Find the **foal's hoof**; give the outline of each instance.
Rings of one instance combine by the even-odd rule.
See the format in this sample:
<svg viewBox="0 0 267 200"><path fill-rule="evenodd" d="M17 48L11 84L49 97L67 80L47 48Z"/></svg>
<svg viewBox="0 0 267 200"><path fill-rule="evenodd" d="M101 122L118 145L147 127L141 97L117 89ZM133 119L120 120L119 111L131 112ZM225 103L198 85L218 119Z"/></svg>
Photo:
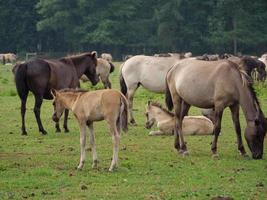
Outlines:
<svg viewBox="0 0 267 200"><path fill-rule="evenodd" d="M212 157L214 160L219 160L220 158L218 154L213 154Z"/></svg>
<svg viewBox="0 0 267 200"><path fill-rule="evenodd" d="M68 127L67 129L64 130L65 133L68 133L69 131Z"/></svg>
<svg viewBox="0 0 267 200"><path fill-rule="evenodd" d="M93 162L92 167L93 169L97 168L98 161L96 160L94 161Z"/></svg>
<svg viewBox="0 0 267 200"><path fill-rule="evenodd" d="M132 126L137 126L137 124L134 119L132 119L131 118L130 123Z"/></svg>

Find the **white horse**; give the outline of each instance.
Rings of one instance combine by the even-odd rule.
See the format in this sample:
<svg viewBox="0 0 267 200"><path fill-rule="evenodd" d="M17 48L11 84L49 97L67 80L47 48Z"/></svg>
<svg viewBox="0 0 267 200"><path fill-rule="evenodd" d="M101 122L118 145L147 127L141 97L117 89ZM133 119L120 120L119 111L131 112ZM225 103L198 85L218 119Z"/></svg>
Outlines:
<svg viewBox="0 0 267 200"><path fill-rule="evenodd" d="M160 57L150 56L138 55L133 57L132 57L124 62L121 66L120 73L120 81L121 91L128 99L129 103L130 123L136 124L133 115L133 99L136 89L141 85L148 90L157 93L165 93L165 77L168 71L175 63L179 62L179 58L171 56L172 57ZM188 58L191 59L193 58Z"/></svg>
<svg viewBox="0 0 267 200"><path fill-rule="evenodd" d="M159 130L157 131L152 131L148 134L151 136L160 135L172 135L174 134L175 124L175 114L162 107L163 106L156 102L151 102L149 101L146 107L146 117L147 119L146 124L146 128L149 129L156 123ZM185 116L182 123L182 129L183 135L209 135L213 134L214 126L211 120L203 116Z"/></svg>

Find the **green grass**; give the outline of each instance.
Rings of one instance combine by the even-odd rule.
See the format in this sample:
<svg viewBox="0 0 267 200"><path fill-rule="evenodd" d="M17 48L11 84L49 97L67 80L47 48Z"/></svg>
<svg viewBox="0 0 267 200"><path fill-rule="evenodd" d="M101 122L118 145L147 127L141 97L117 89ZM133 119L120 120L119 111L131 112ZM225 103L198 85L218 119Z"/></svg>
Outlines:
<svg viewBox="0 0 267 200"><path fill-rule="evenodd" d="M170 199L210 199L216 196L227 196L237 199L267 199L267 150L265 141L264 160L244 160L237 151L236 138L232 124L229 109L224 112L222 124L222 134L219 138L218 149L221 160L215 160L211 159L210 144L213 136L187 136L186 140L190 154L186 159L179 155L173 147L173 137L148 137L148 131L144 127L145 122L144 107L148 99L164 102L164 96L151 93L141 88L137 92L135 100L135 114L138 126L130 126L128 134L122 135L119 156L119 168L113 173L108 172L112 154L112 143L105 122L95 123L95 130L98 156L100 160L98 169L91 169L91 152L87 151L87 159L83 170L78 172L75 168L79 161L79 130L75 119L71 113L69 123L70 133L55 134L54 124L51 119L53 110L51 101L44 101L41 112L42 120L45 128L48 132L47 136L40 135L32 110L34 104L33 95L29 95L27 104L26 125L29 136L21 136L20 99L13 91L16 91L10 66L0 66L0 199L143 199L147 200ZM267 103L267 90L266 85L256 85L256 90L259 96L262 108L266 115ZM114 88L119 88L118 75L119 63L116 63L117 68L111 76L112 83ZM190 114L199 115L201 111L192 107ZM82 83L83 88L94 89L87 83ZM241 114L241 123L243 129L245 124L243 116ZM102 88L101 83L96 88Z"/></svg>

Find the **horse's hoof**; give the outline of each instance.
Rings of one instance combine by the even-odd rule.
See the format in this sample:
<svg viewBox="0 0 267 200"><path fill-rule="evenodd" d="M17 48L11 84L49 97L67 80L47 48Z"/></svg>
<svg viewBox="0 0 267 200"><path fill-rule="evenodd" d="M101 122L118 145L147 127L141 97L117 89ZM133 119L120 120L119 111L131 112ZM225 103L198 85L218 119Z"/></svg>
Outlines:
<svg viewBox="0 0 267 200"><path fill-rule="evenodd" d="M61 131L61 129L56 129L56 133L60 133Z"/></svg>
<svg viewBox="0 0 267 200"><path fill-rule="evenodd" d="M184 151L182 154L184 158L185 157L189 156L189 152L188 151Z"/></svg>
<svg viewBox="0 0 267 200"><path fill-rule="evenodd" d="M131 125L136 126L137 126L137 124L134 119L131 119L130 122Z"/></svg>
<svg viewBox="0 0 267 200"><path fill-rule="evenodd" d="M93 162L92 167L93 169L97 168L98 161L96 160L94 161Z"/></svg>
<svg viewBox="0 0 267 200"><path fill-rule="evenodd" d="M66 129L64 130L66 134L67 133L69 132L69 129Z"/></svg>
<svg viewBox="0 0 267 200"><path fill-rule="evenodd" d="M219 160L220 158L218 154L213 154L212 157L214 160Z"/></svg>
<svg viewBox="0 0 267 200"><path fill-rule="evenodd" d="M27 134L26 130L25 132L24 130L21 134L21 135L26 136Z"/></svg>
<svg viewBox="0 0 267 200"><path fill-rule="evenodd" d="M47 133L44 129L42 132L41 130L42 135L47 135Z"/></svg>

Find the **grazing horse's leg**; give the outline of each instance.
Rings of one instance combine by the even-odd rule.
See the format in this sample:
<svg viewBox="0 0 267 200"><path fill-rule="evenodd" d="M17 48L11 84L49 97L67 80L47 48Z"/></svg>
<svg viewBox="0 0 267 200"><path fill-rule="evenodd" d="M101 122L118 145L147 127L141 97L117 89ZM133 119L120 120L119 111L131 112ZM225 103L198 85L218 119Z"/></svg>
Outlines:
<svg viewBox="0 0 267 200"><path fill-rule="evenodd" d="M128 100L129 104L130 119L130 123L133 125L136 125L136 122L133 116L133 99L135 92L138 87L138 85L134 85L132 86L130 87L132 88L128 88L127 95Z"/></svg>
<svg viewBox="0 0 267 200"><path fill-rule="evenodd" d="M56 132L61 132L60 125L59 126L59 121L55 123Z"/></svg>
<svg viewBox="0 0 267 200"><path fill-rule="evenodd" d="M65 131L65 133L69 132L69 130L67 126L68 117L69 111L68 109L65 109L64 118L64 122L63 126Z"/></svg>
<svg viewBox="0 0 267 200"><path fill-rule="evenodd" d="M180 146L180 153L184 154L182 155L186 155L188 154L186 144L184 141L182 129L182 122L184 118L184 116L186 116L187 115L190 108L190 105L186 103L186 102L182 100L181 106L180 119L179 117L180 122L178 123L180 123L180 127L181 129L179 130Z"/></svg>
<svg viewBox="0 0 267 200"><path fill-rule="evenodd" d="M116 126L116 122L112 121L108 121L109 126L111 134L112 134L113 148L113 155L111 164L109 170L110 172L113 171L114 168L118 166L118 155L120 139L120 135L119 131L118 131Z"/></svg>
<svg viewBox="0 0 267 200"><path fill-rule="evenodd" d="M94 133L93 128L93 123L91 123L87 122L87 125L89 129L89 131L90 145L92 149L93 161L92 168L96 168L97 166L98 161L97 156L95 141Z"/></svg>
<svg viewBox="0 0 267 200"><path fill-rule="evenodd" d="M215 107L214 126L214 137L211 148L213 155L214 158L219 158L217 152L217 143L218 139L221 129L221 121L223 112L223 108L219 108Z"/></svg>
<svg viewBox="0 0 267 200"><path fill-rule="evenodd" d="M179 134L179 130L181 130L180 116L181 112L181 100L178 96L177 100L174 96L173 100L175 115L175 119L174 136L174 146L177 150L179 153L180 149Z"/></svg>
<svg viewBox="0 0 267 200"><path fill-rule="evenodd" d="M230 108L232 116L233 124L234 124L237 137L238 149L239 150L241 155L245 157L249 156L246 153L245 149L243 145L241 133L241 131L239 117L239 105L237 104L234 105L230 106Z"/></svg>
<svg viewBox="0 0 267 200"><path fill-rule="evenodd" d="M43 97L39 95L35 95L35 102L34 111L36 119L39 129L40 132L44 135L48 134L47 133L44 129L41 121L40 114L40 109L42 104L43 98Z"/></svg>
<svg viewBox="0 0 267 200"><path fill-rule="evenodd" d="M81 170L83 167L85 160L85 151L86 147L85 149L86 141L86 124L82 123L79 123L80 129L80 147L81 149L80 162L77 168L79 170Z"/></svg>
<svg viewBox="0 0 267 200"><path fill-rule="evenodd" d="M21 127L22 131L22 135L27 135L27 133L25 125L25 117L26 107L26 103L28 94L28 90L21 99L21 109L22 125L22 129Z"/></svg>

